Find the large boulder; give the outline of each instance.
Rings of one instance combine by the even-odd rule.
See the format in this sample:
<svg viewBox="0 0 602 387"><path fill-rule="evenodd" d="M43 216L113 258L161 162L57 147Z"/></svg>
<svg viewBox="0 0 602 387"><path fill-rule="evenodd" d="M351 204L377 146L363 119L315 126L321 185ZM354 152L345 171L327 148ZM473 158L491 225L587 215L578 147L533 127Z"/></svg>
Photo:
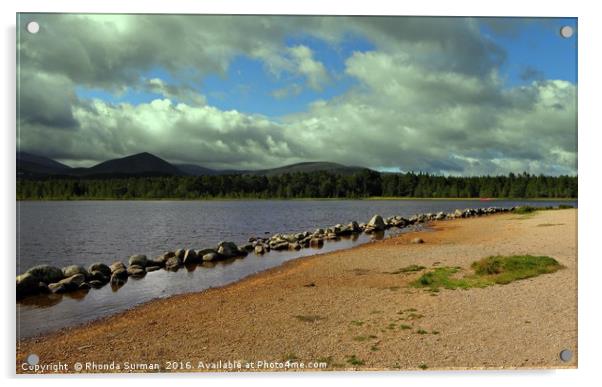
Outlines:
<svg viewBox="0 0 602 387"><path fill-rule="evenodd" d="M168 270L173 271L177 271L182 264L182 263L181 259L177 256L173 256L168 259L165 263L165 269Z"/></svg>
<svg viewBox="0 0 602 387"><path fill-rule="evenodd" d="M64 278L64 274L60 268L48 265L39 265L33 267L29 269L26 273L30 274L36 278L40 282L51 283L55 283L59 281Z"/></svg>
<svg viewBox="0 0 602 387"><path fill-rule="evenodd" d="M242 253L234 242L223 241L218 244L218 245L216 250L219 255L225 258L237 257L238 256L242 255Z"/></svg>
<svg viewBox="0 0 602 387"><path fill-rule="evenodd" d="M123 271L127 270L126 266L123 262L119 261L115 261L110 265L111 273L115 273L117 271Z"/></svg>
<svg viewBox="0 0 602 387"><path fill-rule="evenodd" d="M216 253L218 252L212 251L202 255L202 258L203 262L210 262L219 260L219 254Z"/></svg>
<svg viewBox="0 0 602 387"><path fill-rule="evenodd" d="M104 284L108 283L111 275L105 275L103 272L95 270L97 271L91 271L89 275L89 280L90 282L94 281L98 281Z"/></svg>
<svg viewBox="0 0 602 387"><path fill-rule="evenodd" d="M77 290L84 282L85 284L86 277L82 274L76 274L57 282L60 284L64 285L66 291L70 291Z"/></svg>
<svg viewBox="0 0 602 387"><path fill-rule="evenodd" d="M81 274L85 277L87 278L89 274L88 272L83 266L79 265L72 265L62 268L63 276L66 278L73 276L77 274Z"/></svg>
<svg viewBox="0 0 602 387"><path fill-rule="evenodd" d="M185 250L183 249L177 249L174 254L179 260L183 259L185 252Z"/></svg>
<svg viewBox="0 0 602 387"><path fill-rule="evenodd" d="M381 215L374 215L366 225L365 228L365 232L369 233L372 232L380 231L384 231L386 227L386 225Z"/></svg>
<svg viewBox="0 0 602 387"><path fill-rule="evenodd" d="M127 280L128 276L128 271L125 269L120 269L113 272L110 281L111 283L115 282L116 279Z"/></svg>
<svg viewBox="0 0 602 387"><path fill-rule="evenodd" d="M16 294L17 298L20 298L29 295L35 294L39 292L39 287L40 281L33 275L29 273L25 273L16 277Z"/></svg>
<svg viewBox="0 0 602 387"><path fill-rule="evenodd" d="M196 251L192 249L189 249L185 251L185 253L183 258L182 260L185 265L197 263L201 260L200 259Z"/></svg>
<svg viewBox="0 0 602 387"><path fill-rule="evenodd" d="M130 265L127 270L127 274L130 276L134 278L140 278L145 276L146 275L146 271L143 266L135 265Z"/></svg>
<svg viewBox="0 0 602 387"><path fill-rule="evenodd" d="M59 282L60 283L52 283L48 285L49 290L53 293L59 294L68 292L68 291L67 287L63 284Z"/></svg>
<svg viewBox="0 0 602 387"><path fill-rule="evenodd" d="M145 255L134 255L130 257L129 258L128 262L130 266L131 266L135 265L143 268L146 267L147 263L147 256Z"/></svg>
<svg viewBox="0 0 602 387"><path fill-rule="evenodd" d="M99 272L108 278L111 276L111 268L105 264L101 263L97 262L99 263L93 263L88 269L88 271L92 277L94 272Z"/></svg>
<svg viewBox="0 0 602 387"><path fill-rule="evenodd" d="M260 255L261 255L265 254L265 246L264 248L263 244L257 244L254 249L255 254Z"/></svg>

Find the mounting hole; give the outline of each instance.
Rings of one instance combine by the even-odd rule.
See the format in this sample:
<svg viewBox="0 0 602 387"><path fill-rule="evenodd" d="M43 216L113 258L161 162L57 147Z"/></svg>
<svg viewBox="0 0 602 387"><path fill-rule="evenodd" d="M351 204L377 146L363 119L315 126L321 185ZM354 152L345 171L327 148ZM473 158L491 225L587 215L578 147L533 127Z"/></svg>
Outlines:
<svg viewBox="0 0 602 387"><path fill-rule="evenodd" d="M560 359L564 362L568 362L572 359L573 355L572 351L568 349L565 349L561 351L559 355Z"/></svg>
<svg viewBox="0 0 602 387"><path fill-rule="evenodd" d="M560 28L560 34L563 38L567 39L572 37L574 33L574 31L572 27L567 25Z"/></svg>
<svg viewBox="0 0 602 387"><path fill-rule="evenodd" d="M27 363L32 366L34 366L38 364L39 362L39 357L37 354L33 354L33 353L27 356Z"/></svg>
<svg viewBox="0 0 602 387"><path fill-rule="evenodd" d="M29 33L34 34L38 33L40 27L39 23L38 23L34 21L30 21L26 26L26 28Z"/></svg>

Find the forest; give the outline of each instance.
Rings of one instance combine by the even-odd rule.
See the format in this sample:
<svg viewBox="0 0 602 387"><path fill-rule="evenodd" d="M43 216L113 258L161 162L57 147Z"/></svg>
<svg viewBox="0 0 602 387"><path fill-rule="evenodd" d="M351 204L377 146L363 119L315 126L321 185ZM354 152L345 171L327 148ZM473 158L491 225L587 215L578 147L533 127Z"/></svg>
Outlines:
<svg viewBox="0 0 602 387"><path fill-rule="evenodd" d="M219 199L256 198L260 199L331 198L409 197L422 198L577 198L577 176L549 176L511 173L506 176L478 176L472 177L444 176L425 173L379 173L369 169L349 175L318 171L314 172L285 174L275 176L241 175L147 177L64 178L17 179L17 200L77 200L100 199Z"/></svg>

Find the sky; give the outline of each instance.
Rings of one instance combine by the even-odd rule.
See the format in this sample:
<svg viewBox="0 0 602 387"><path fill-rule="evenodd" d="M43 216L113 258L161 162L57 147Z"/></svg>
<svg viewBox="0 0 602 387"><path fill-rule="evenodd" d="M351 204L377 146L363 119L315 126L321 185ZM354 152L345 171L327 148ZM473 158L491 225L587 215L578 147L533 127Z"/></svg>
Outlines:
<svg viewBox="0 0 602 387"><path fill-rule="evenodd" d="M190 163L216 169L263 169L306 161L329 161L387 171L411 171L450 175L492 175L524 172L549 175L577 175L577 34L568 39L560 36L560 27L570 25L577 32L576 18L497 18L268 16L20 14L18 30L18 86L17 149L46 156L73 166L90 166L105 160L147 151L174 163ZM38 34L29 34L24 27L33 19L41 25Z"/></svg>

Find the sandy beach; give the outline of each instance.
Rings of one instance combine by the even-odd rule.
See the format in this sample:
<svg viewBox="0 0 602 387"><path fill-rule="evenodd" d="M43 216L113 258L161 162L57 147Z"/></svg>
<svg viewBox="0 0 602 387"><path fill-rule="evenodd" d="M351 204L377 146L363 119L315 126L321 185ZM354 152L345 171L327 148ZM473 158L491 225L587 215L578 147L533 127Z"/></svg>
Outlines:
<svg viewBox="0 0 602 387"><path fill-rule="evenodd" d="M24 373L22 365L29 354L36 353L42 363L62 363L68 366L67 372L75 372L75 362L83 364L82 372L221 371L242 365L242 370L278 371L299 369L294 364L305 364L304 370L315 370L316 363L326 363L326 370L380 370L546 368L575 368L577 364L577 210L539 211L528 215L505 214L430 223L431 230L407 234L345 250L298 259L224 287L154 301L99 321L17 343L16 373ZM391 274L399 269L413 264L427 267L458 266L468 275L472 262L491 255L511 255L516 254L548 255L566 267L554 273L485 288L428 291L410 286L421 272ZM575 354L570 362L561 362L558 352L568 348ZM258 363L267 365L244 370L244 364ZM279 368L279 364L288 360L292 368ZM415 237L423 238L424 244L411 244ZM102 369L110 364L120 369Z"/></svg>

